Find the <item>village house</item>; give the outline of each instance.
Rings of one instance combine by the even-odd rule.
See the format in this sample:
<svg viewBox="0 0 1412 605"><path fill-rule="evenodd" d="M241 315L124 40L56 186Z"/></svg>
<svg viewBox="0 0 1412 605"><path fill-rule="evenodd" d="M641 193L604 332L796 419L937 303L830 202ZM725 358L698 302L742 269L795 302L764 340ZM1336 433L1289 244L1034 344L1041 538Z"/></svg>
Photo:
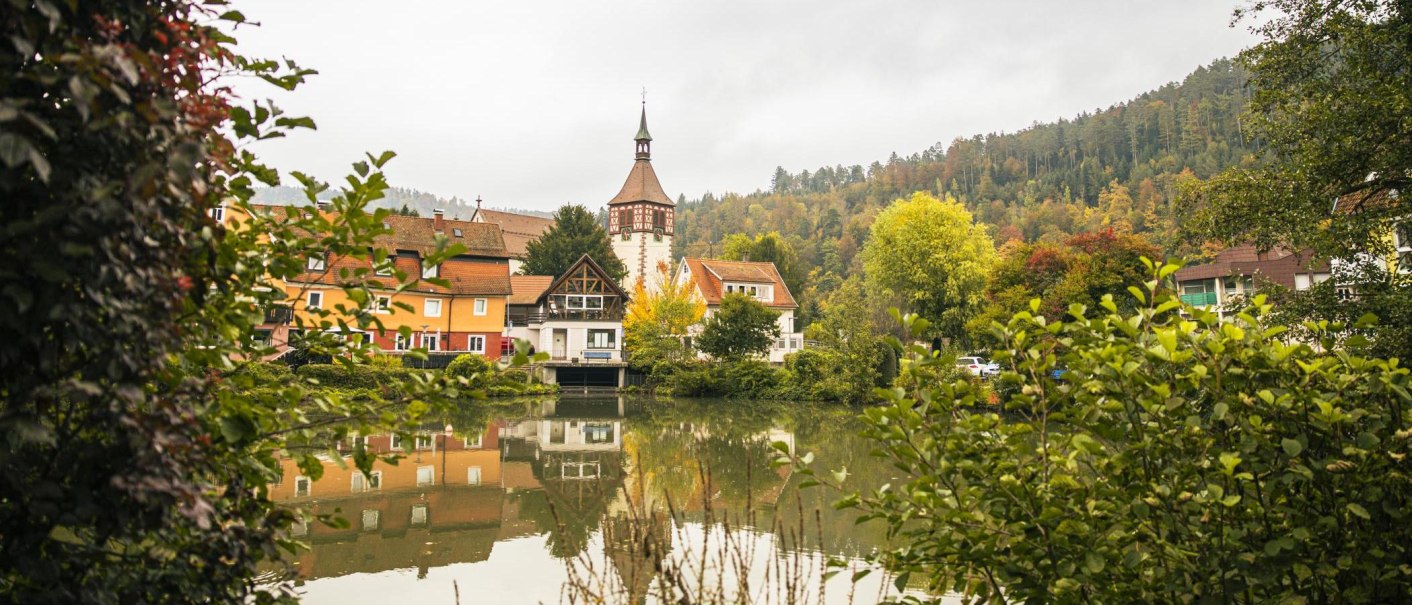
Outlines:
<svg viewBox="0 0 1412 605"><path fill-rule="evenodd" d="M1252 295L1259 288L1268 284L1277 285L1289 290L1305 290L1330 278L1331 270L1328 262L1314 257L1309 250L1298 252L1281 247L1263 251L1252 245L1239 245L1220 251L1210 263L1183 267L1174 274L1182 301L1193 306L1208 308L1223 312L1227 304Z"/></svg>
<svg viewBox="0 0 1412 605"><path fill-rule="evenodd" d="M622 322L628 296L600 265L587 255L583 256L561 276L511 276L512 292L505 322L506 338L527 340L537 352L549 353L551 359L537 366L545 382L571 386L622 386L626 365L623 350Z"/></svg>
<svg viewBox="0 0 1412 605"><path fill-rule="evenodd" d="M433 352L465 352L499 358L501 351L506 302L510 294L509 261L499 225L444 218L444 211L436 210L430 219L395 215L384 218L384 224L392 232L375 237L374 245L388 251L395 265L414 285L399 292L395 290L395 271L374 271L372 258L312 256L305 259L305 272L282 284L289 298L288 307L269 310L261 330L279 350L287 350L296 318L310 325L318 320L310 309L332 309L351 304L342 288L351 279L365 279L373 288L372 312L379 314L384 329L369 332L356 330L360 335L390 353L401 353L418 347ZM423 260L436 249L438 236L465 248L462 252L438 264L428 264ZM262 206L255 209L262 212L285 212L284 206ZM448 282L444 287L423 280L437 277ZM348 277L357 269L366 270L365 278ZM219 208L220 219L228 220L226 208ZM403 337L399 331L404 327L411 331L410 337Z"/></svg>
<svg viewBox="0 0 1412 605"><path fill-rule="evenodd" d="M730 261L696 258L684 258L676 278L679 283L692 283L707 307L706 318L719 310L722 299L726 294L739 293L754 298L779 314L778 323L780 334L766 356L771 363L782 363L787 355L804 348L803 335L797 330L795 313L798 305L773 262Z"/></svg>

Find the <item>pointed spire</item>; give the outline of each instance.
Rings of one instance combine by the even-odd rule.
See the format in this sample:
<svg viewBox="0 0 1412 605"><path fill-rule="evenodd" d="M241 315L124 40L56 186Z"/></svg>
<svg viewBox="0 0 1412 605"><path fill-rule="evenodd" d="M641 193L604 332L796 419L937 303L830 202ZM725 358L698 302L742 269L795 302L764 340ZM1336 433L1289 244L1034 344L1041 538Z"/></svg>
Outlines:
<svg viewBox="0 0 1412 605"><path fill-rule="evenodd" d="M652 138L648 130L645 113L645 103L644 101L641 117L639 130L635 137L635 141L651 141Z"/></svg>

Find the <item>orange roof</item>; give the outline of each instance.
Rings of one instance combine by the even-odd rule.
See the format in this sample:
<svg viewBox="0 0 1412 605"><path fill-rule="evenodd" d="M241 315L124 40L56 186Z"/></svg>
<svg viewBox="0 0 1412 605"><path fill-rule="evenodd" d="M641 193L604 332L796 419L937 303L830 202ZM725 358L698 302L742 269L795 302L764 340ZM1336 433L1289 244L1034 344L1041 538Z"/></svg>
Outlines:
<svg viewBox="0 0 1412 605"><path fill-rule="evenodd" d="M510 257L498 225L443 218L441 233L445 235L449 243L459 243L467 249L463 254L504 258ZM427 218L400 216L389 216L384 221L394 232L377 238L375 242L389 250L408 250L427 252L434 250L436 245L435 218ZM455 235L459 229L461 235Z"/></svg>
<svg viewBox="0 0 1412 605"><path fill-rule="evenodd" d="M774 264L770 262L730 261L710 259L684 258L684 264L707 305L720 305L724 290L723 281L768 284L773 285L773 300L767 305L780 308L798 308L797 304Z"/></svg>
<svg viewBox="0 0 1412 605"><path fill-rule="evenodd" d="M671 206L675 204L667 195L654 172L649 159L637 159L634 164L626 181L619 193L608 203L609 205L642 201L651 202Z"/></svg>
<svg viewBox="0 0 1412 605"><path fill-rule="evenodd" d="M527 252L527 243L538 238L554 224L553 219L493 210L479 209L476 215L476 221L495 224L500 227L507 252L513 257L523 257Z"/></svg>
<svg viewBox="0 0 1412 605"><path fill-rule="evenodd" d="M511 275L510 280L512 293L507 303L513 305L534 305L543 293L547 290L554 280L554 276L524 275Z"/></svg>

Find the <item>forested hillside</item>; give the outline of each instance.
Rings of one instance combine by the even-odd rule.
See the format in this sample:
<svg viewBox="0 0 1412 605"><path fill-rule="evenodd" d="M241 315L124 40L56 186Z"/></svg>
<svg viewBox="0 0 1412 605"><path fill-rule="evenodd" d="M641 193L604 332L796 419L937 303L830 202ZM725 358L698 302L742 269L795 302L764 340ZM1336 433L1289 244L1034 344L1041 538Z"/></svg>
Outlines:
<svg viewBox="0 0 1412 605"><path fill-rule="evenodd" d="M1252 154L1258 144L1243 135L1240 115L1247 101L1246 72L1224 58L1192 72L1181 83L1172 83L1106 109L1031 127L1016 133L995 133L962 138L904 157L896 155L870 166L834 166L792 173L780 167L773 177L771 190L746 194L706 195L679 205L676 241L680 252L692 255L719 255L721 239L733 233L758 234L777 231L791 244L802 265L841 277L858 272L855 260L876 214L892 201L918 190L954 196L990 227L997 246L1014 239L1030 242L1060 241L1069 235L1108 228L1145 235L1167 252L1181 251L1174 227L1173 201L1182 178L1206 178Z"/></svg>

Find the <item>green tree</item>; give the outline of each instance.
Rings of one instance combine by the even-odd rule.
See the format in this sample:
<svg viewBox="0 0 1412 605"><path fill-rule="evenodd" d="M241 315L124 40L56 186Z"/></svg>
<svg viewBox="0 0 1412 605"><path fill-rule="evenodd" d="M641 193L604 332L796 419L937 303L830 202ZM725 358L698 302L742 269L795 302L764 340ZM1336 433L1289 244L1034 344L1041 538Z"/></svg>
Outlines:
<svg viewBox="0 0 1412 605"><path fill-rule="evenodd" d="M863 250L864 265L869 287L879 292L892 292L901 297L922 315L934 321L945 336L961 336L967 318L979 311L986 274L995 258L995 250L984 226L975 223L962 204L951 198L942 201L926 193L916 193L909 199L896 201L877 217Z"/></svg>
<svg viewBox="0 0 1412 605"><path fill-rule="evenodd" d="M684 343L690 328L701 320L707 308L692 283L674 281L675 270L665 265L658 268L658 286L649 291L643 282L636 283L623 320L624 341L629 363L635 368L656 374L669 371L689 358L691 351Z"/></svg>
<svg viewBox="0 0 1412 605"><path fill-rule="evenodd" d="M348 275L343 293L357 304L296 319L310 351L350 364L366 363L376 350L334 331L382 327L369 304L371 265L388 266L388 255L375 244L388 211L369 209L388 187L382 170L391 152L359 162L325 213L311 206L328 187L296 173L310 206L271 213L248 204L254 182L278 186L280 176L243 150L250 142L313 126L312 119L284 114L266 103L242 104L222 78L248 77L293 90L310 72L290 63L240 57L225 30L244 17L201 2L114 3L33 1L0 12L7 42L0 46L0 161L0 223L6 227L0 254L0 291L8 302L0 326L0 586L6 601L32 603L241 603L295 600L288 584L257 586L254 580L280 551L293 549L292 513L268 498L283 456L295 457L303 474L317 478L323 466L315 454L353 431L404 431L458 393L456 386L413 371L407 379L390 376L379 391L340 393L252 361L276 352L253 336L268 312L287 301L282 282L301 273L309 255L333 255L374 261ZM433 262L458 251L455 247L428 251ZM373 459L363 451L354 462L366 471Z"/></svg>
<svg viewBox="0 0 1412 605"><path fill-rule="evenodd" d="M1262 246L1289 245L1312 248L1323 257L1351 259L1360 253L1389 254L1392 229L1409 214L1397 195L1412 186L1412 74L1405 68L1412 53L1412 5L1394 0L1358 2L1344 1L1277 0L1255 3L1236 14L1258 23L1251 28L1264 39L1242 53L1238 59L1250 69L1254 93L1246 123L1251 135L1266 143L1266 162L1231 168L1186 192L1182 204L1195 215L1189 223L1193 239L1214 239L1229 243L1253 242ZM1363 268L1335 278L1368 293L1351 306L1317 291L1298 306L1311 312L1308 318L1336 320L1369 312L1383 317L1387 329L1374 332L1382 353L1405 357L1412 353L1411 328L1399 306L1411 297L1412 282L1395 274Z"/></svg>
<svg viewBox="0 0 1412 605"><path fill-rule="evenodd" d="M882 490L851 493L841 503L885 524L899 544L877 557L887 570L938 594L954 590L987 601L1064 603L1207 602L1257 603L1310 602L1376 603L1402 600L1412 589L1412 532L1404 518L1412 487L1404 478L1412 444L1405 435L1412 418L1409 371L1397 361L1366 357L1357 349L1337 348L1317 324L1309 326L1315 342L1291 342L1264 318L1272 307L1260 297L1230 320L1181 303L1155 287L1177 268L1170 264L1153 271L1135 312L1124 314L1109 296L1095 310L1076 304L1063 322L1020 312L998 331L1005 346L994 357L1009 368L998 380L1010 387L1003 417L987 401L986 387L971 381L922 381L917 389L887 393L887 404L864 411L865 434L904 476ZM906 372L941 362L912 347L918 359ZM1050 376L1060 366L1068 369L1058 381ZM842 474L816 477L833 484Z"/></svg>
<svg viewBox="0 0 1412 605"><path fill-rule="evenodd" d="M527 243L526 256L521 272L527 275L562 275L585 254L589 254L614 280L622 280L627 271L625 266L613 251L609 235L593 215L580 205L567 203L554 214L554 224L538 238Z"/></svg>
<svg viewBox="0 0 1412 605"><path fill-rule="evenodd" d="M700 350L717 359L738 360L766 353L780 333L778 322L779 314L758 301L743 294L733 293L724 296L718 310L706 318L701 335L697 338L697 345Z"/></svg>

